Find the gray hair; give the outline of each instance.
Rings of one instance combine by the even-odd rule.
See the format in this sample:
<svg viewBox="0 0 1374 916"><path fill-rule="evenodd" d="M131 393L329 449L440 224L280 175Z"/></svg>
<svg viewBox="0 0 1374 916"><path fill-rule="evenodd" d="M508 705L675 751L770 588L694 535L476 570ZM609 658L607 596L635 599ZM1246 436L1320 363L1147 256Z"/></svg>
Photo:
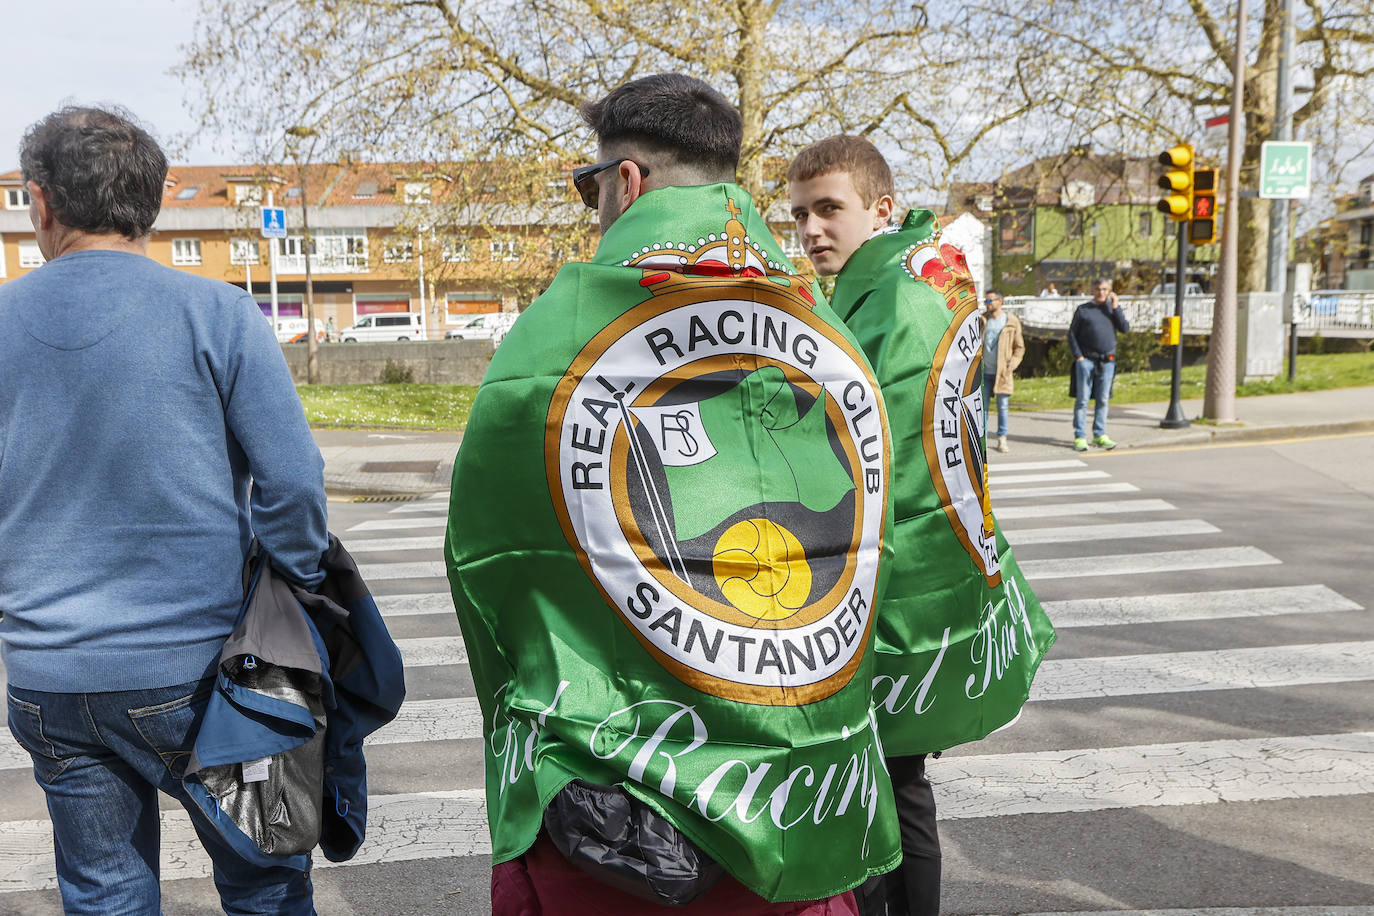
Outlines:
<svg viewBox="0 0 1374 916"><path fill-rule="evenodd" d="M160 209L168 166L166 156L147 131L135 123L129 113L96 108L64 107L29 127L19 147L22 179L34 182L44 193L58 222L66 228L93 234L118 234L132 241L149 234Z"/></svg>

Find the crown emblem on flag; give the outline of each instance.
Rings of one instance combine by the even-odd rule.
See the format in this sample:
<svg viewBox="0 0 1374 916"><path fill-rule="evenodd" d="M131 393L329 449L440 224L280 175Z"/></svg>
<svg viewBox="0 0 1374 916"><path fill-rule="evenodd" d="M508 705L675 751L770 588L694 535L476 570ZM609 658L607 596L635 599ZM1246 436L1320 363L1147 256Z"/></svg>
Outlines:
<svg viewBox="0 0 1374 916"><path fill-rule="evenodd" d="M816 304L808 280L797 275L789 262L772 260L770 254L751 238L739 218L742 212L731 197L725 209L730 215L720 232L708 234L693 241L665 241L643 246L621 262L621 266L641 268L644 274L639 283L653 295L658 296L686 288L698 289L704 286L735 286L742 280L754 280L771 283L783 295L802 308L813 310Z"/></svg>

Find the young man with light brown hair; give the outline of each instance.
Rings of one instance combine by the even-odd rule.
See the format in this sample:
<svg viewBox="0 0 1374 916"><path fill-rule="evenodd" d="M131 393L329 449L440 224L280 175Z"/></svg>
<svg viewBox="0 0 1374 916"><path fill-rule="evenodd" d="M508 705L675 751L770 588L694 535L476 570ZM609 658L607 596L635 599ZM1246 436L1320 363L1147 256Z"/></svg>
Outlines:
<svg viewBox="0 0 1374 916"><path fill-rule="evenodd" d="M864 883L855 896L863 916L935 916L939 910L941 862L934 798L925 770L927 755L983 737L1016 718L1053 631L995 527L988 500L981 391L982 325L972 278L961 251L942 240L934 213L914 208L898 226L891 224L895 208L892 172L881 153L864 137L834 136L803 149L788 171L790 203L800 242L819 274L837 276L831 303L873 365L886 404L893 445L894 551L887 588L878 604L875 644L878 656L872 701L896 800L903 859L898 868ZM1015 625L1024 649L994 683L976 663L987 627Z"/></svg>

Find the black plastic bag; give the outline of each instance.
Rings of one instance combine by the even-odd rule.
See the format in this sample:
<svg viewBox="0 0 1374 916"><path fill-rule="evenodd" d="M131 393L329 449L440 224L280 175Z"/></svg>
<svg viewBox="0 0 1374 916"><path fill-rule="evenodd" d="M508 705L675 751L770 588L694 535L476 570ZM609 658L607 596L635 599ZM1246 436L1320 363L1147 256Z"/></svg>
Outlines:
<svg viewBox="0 0 1374 916"><path fill-rule="evenodd" d="M553 843L573 865L602 882L635 897L663 905L686 906L708 892L724 874L723 868L657 812L619 787L598 785L575 778L556 795L544 812L543 825Z"/></svg>

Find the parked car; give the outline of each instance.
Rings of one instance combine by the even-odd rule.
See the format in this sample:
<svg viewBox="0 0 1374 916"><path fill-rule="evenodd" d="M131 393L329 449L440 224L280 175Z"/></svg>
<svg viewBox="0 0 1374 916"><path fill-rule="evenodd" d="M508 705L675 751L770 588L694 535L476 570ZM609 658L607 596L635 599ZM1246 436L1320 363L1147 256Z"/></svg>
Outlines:
<svg viewBox="0 0 1374 916"><path fill-rule="evenodd" d="M488 339L499 342L509 330L518 316L514 313L500 312L482 314L468 320L457 327L451 328L445 334L445 339Z"/></svg>
<svg viewBox="0 0 1374 916"><path fill-rule="evenodd" d="M1175 291L1175 284L1171 282L1168 283L1158 284L1152 289L1150 295L1154 296L1165 295L1173 295ZM1200 296L1204 294L1199 284L1194 282L1186 282L1184 289L1184 296Z"/></svg>
<svg viewBox="0 0 1374 916"><path fill-rule="evenodd" d="M300 317L283 317L279 316L277 321L276 336L279 343L292 343L305 342L308 324L307 319ZM314 319L314 326L317 341L323 342L326 338L326 326L320 319Z"/></svg>
<svg viewBox="0 0 1374 916"><path fill-rule="evenodd" d="M338 333L342 342L379 341L404 341L424 339L423 315L416 313L389 313L366 316L358 319L354 325L343 329Z"/></svg>

